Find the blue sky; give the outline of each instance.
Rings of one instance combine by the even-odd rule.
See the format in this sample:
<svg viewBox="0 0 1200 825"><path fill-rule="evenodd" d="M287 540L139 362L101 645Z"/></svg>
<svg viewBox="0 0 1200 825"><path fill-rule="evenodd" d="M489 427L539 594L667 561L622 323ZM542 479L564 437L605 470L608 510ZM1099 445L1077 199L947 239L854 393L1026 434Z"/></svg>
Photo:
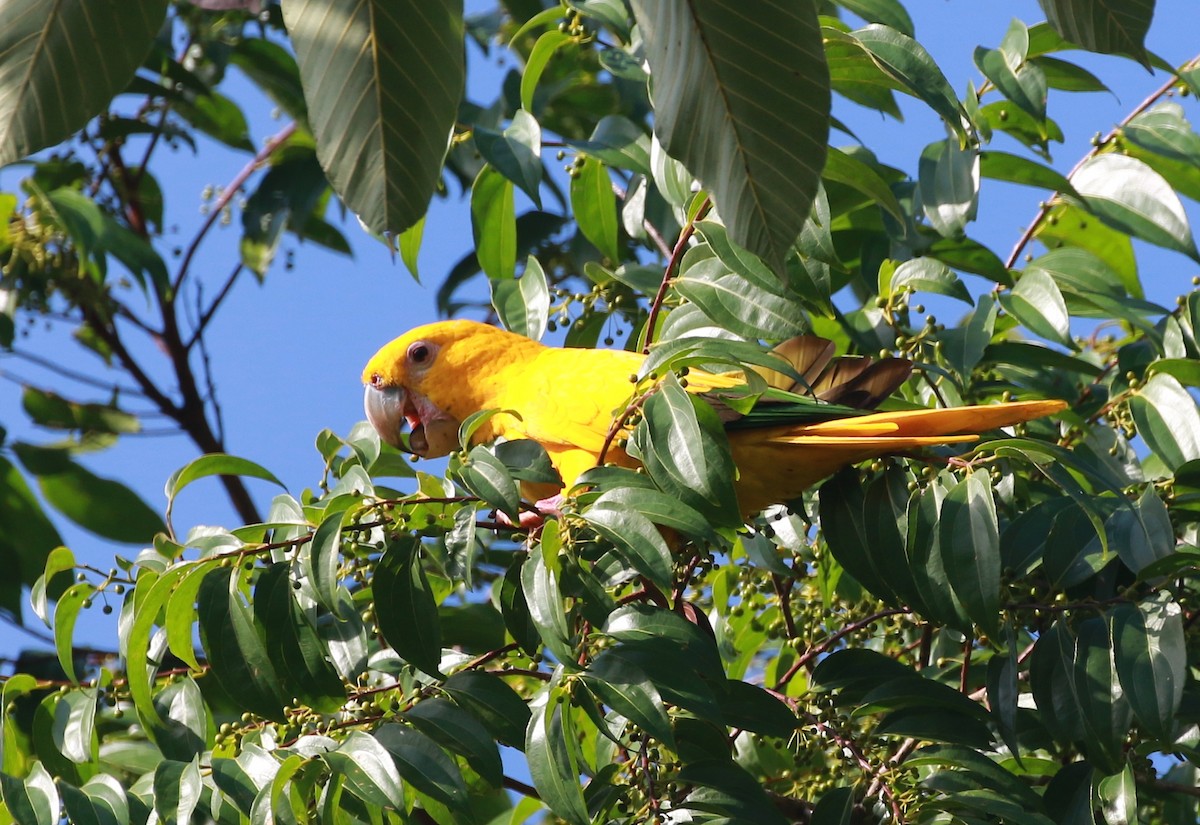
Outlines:
<svg viewBox="0 0 1200 825"><path fill-rule="evenodd" d="M426 286L419 286L383 246L363 234L352 219L341 226L357 253L353 260L289 241L296 266L286 272L280 258L261 286L245 275L209 331L208 340L231 452L259 462L279 476L294 496L319 481L322 465L312 444L323 427L344 434L363 417L359 374L363 363L379 346L409 327L435 319L434 289L471 244L468 206L452 185L452 198L435 201L428 216L419 266ZM1043 18L1034 0L1000 4L969 0L914 0L909 5L918 38L931 52L961 96L968 80L980 81L971 56L976 45L997 46L1013 16L1031 23ZM1078 53L1063 55L1093 70L1114 89L1115 95L1051 93L1050 112L1066 130L1066 144L1054 147L1054 166L1065 173L1087 150L1090 136L1107 130L1163 81L1128 60ZM202 138L199 157L185 150L160 159L156 171L168 196L167 227L178 227L161 247L185 246L201 222L202 188L224 185L247 160ZM185 437L140 436L123 438L116 448L81 459L96 473L127 482L157 510L165 506L163 484L170 473L196 456L195 448ZM907 119L902 124L836 99L834 112L887 162L914 174L921 148L945 135L936 117L919 103L901 100ZM1004 256L1046 193L985 180L979 219L970 234ZM1199 51L1194 0L1160 0L1148 46L1175 66ZM1168 304L1190 288L1197 266L1185 257L1142 246L1137 252L1149 297ZM215 480L204 480L184 492L174 511L177 530L203 524L235 526L238 522ZM212 233L193 266L211 296L236 262L239 219ZM91 371L90 357L69 341L69 329L40 326L19 345L44 357ZM499 48L485 59L472 45L471 98L489 104L511 59ZM0 380L0 421L13 437L39 442L53 440L56 434L32 431L21 408L19 387ZM138 547L110 545L65 524L59 530L78 557L101 567L110 567L113 554L136 555ZM92 610L81 618L77 640L103 647L115 646L115 621ZM53 390L58 380L15 358L0 356L0 368ZM257 144L285 125L266 116L271 107L264 103L257 114L246 107ZM26 635L0 624L0 657L36 644ZM147 344L137 351L156 377L168 375L165 360ZM250 486L264 513L277 488L251 480ZM22 173L12 168L0 172L0 191L13 191ZM1013 142L998 136L993 148L1020 152ZM244 102L237 79L225 92ZM1195 203L1185 203L1195 224L1200 213ZM467 2L468 10L490 7L491 3ZM551 153L547 165L558 168Z"/></svg>

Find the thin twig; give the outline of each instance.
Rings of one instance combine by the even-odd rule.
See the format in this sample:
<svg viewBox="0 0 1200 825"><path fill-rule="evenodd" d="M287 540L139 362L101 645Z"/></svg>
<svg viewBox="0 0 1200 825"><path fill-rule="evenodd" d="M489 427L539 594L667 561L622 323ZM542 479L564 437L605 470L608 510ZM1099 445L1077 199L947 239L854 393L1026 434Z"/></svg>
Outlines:
<svg viewBox="0 0 1200 825"><path fill-rule="evenodd" d="M643 352L648 354L655 335L655 326L669 286L678 268L679 263L690 239L694 233L696 222L705 216L711 207L711 201L707 196L693 217L681 231L678 239L671 253L658 290L649 308L649 315L646 323Z"/></svg>
<svg viewBox="0 0 1200 825"><path fill-rule="evenodd" d="M14 348L9 353L30 363L53 372L65 378L112 393L116 393L144 398L146 394L137 389L116 384L111 384L62 366L40 356Z"/></svg>
<svg viewBox="0 0 1200 825"><path fill-rule="evenodd" d="M186 250L172 286L172 295L177 294L187 275L193 259L201 243L224 209L232 200L253 173L263 165L278 146L291 137L297 129L297 123L293 121L282 129L275 135L265 141L257 153L229 183L213 204L206 219Z"/></svg>
<svg viewBox="0 0 1200 825"><path fill-rule="evenodd" d="M874 613L862 619L845 626L818 644L806 650L788 670L785 674L781 676L774 687L775 690L780 690L804 667L816 657L827 650L847 635L865 627L883 618L894 615L907 614L911 612L908 608L892 608Z"/></svg>
<svg viewBox="0 0 1200 825"><path fill-rule="evenodd" d="M194 332L184 347L189 350L198 342L217 310L228 294L244 268L244 264L239 262L228 277L211 304L199 315Z"/></svg>

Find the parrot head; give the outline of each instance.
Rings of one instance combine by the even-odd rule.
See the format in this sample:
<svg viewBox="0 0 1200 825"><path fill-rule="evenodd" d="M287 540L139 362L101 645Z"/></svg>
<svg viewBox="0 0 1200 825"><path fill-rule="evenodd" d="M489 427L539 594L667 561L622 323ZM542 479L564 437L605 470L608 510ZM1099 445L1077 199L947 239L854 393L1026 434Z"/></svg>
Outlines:
<svg viewBox="0 0 1200 825"><path fill-rule="evenodd" d="M365 387L365 410L369 421L387 444L423 457L441 457L459 448L458 432L461 422L471 414L491 405L482 400L498 363L513 355L522 345L540 347L536 343L488 325L466 320L453 320L428 324L414 329L385 345L369 360L361 376ZM410 430L407 441L401 436L406 424Z"/></svg>
<svg viewBox="0 0 1200 825"><path fill-rule="evenodd" d="M453 321L417 327L381 348L370 360L364 369L362 379L365 385L364 407L368 419L383 441L399 449L424 457L435 457L448 454L458 448L458 429L461 422L436 401L444 381L443 352L465 336ZM410 430L406 441L402 435L405 424Z"/></svg>

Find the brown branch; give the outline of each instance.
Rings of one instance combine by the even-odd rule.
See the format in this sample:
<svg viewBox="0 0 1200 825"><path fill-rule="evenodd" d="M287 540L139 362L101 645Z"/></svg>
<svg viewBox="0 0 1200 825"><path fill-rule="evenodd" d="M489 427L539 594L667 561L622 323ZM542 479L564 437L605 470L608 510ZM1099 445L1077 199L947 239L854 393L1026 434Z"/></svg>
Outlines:
<svg viewBox="0 0 1200 825"><path fill-rule="evenodd" d="M847 635L865 627L883 618L894 615L907 614L911 612L908 608L891 608L874 613L862 619L845 626L818 644L806 650L788 670L785 674L781 676L774 687L776 691L780 690L804 667L817 656L824 652Z"/></svg>
<svg viewBox="0 0 1200 825"><path fill-rule="evenodd" d="M706 215L711 207L711 201L707 196L694 216L681 231L678 239L671 253L658 290L651 304L645 330L643 353L648 354L655 335L655 326L669 286L689 241L695 231L695 223Z"/></svg>
<svg viewBox="0 0 1200 825"><path fill-rule="evenodd" d="M1173 89L1179 81L1178 74L1200 65L1200 54L1183 64L1174 76L1142 101L1112 129L1095 143L1094 147L1073 167L1066 177L1069 181L1086 162L1094 157L1115 138L1123 127ZM1055 204L1057 198L1061 193L1055 192L1049 199L1041 204L1038 212L1033 221L1025 230L1019 238L1005 263L1005 269L1012 269L1027 246Z"/></svg>

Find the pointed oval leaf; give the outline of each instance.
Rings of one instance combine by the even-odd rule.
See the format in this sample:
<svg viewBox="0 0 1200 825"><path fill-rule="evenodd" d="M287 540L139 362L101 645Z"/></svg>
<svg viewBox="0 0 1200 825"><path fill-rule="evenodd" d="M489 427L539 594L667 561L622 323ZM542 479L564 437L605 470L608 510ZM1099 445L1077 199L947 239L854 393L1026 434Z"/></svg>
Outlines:
<svg viewBox="0 0 1200 825"><path fill-rule="evenodd" d="M1153 452L1173 471L1189 461L1200 457L1200 413L1194 400L1184 387L1172 376L1161 372L1153 375L1130 401L1130 409L1139 433Z"/></svg>
<svg viewBox="0 0 1200 825"><path fill-rule="evenodd" d="M551 688L534 707L525 742L525 751L531 778L542 799L554 813L573 825L587 825L592 821L588 813L580 781L580 744L576 741L570 720L571 706L564 701L567 697L562 688Z"/></svg>
<svg viewBox="0 0 1200 825"><path fill-rule="evenodd" d="M965 113L951 85L929 53L914 39L888 26L873 24L851 33L871 54L878 65L906 91L929 105L961 139L966 140Z"/></svg>
<svg viewBox="0 0 1200 825"><path fill-rule="evenodd" d="M576 166L571 176L570 189L571 206L580 230L587 239L613 264L620 260L618 245L618 217L616 199L609 174L604 164L598 159L584 156L581 166Z"/></svg>
<svg viewBox="0 0 1200 825"><path fill-rule="evenodd" d="M829 82L815 6L811 0L775 7L768 19L747 6L713 0L633 0L632 5L645 45L652 76L655 105L655 132L667 152L690 169L711 193L734 241L768 261L777 273L784 272L784 261L802 227L814 197L825 154L830 102Z"/></svg>
<svg viewBox="0 0 1200 825"><path fill-rule="evenodd" d="M999 293L1000 305L1030 331L1042 337L1071 348L1075 346L1070 334L1070 320L1065 300L1053 278L1040 270L1034 269L1025 272L1018 280L1014 289Z"/></svg>
<svg viewBox="0 0 1200 825"><path fill-rule="evenodd" d="M508 281L514 278L517 253L517 230L512 182L489 165L484 165L480 170L471 189L471 212L478 264L490 280Z"/></svg>
<svg viewBox="0 0 1200 825"><path fill-rule="evenodd" d="M402 724L385 724L376 729L373 735L391 754L402 778L415 788L455 810L461 811L467 806L468 794L466 784L457 765L434 741L420 731Z"/></svg>
<svg viewBox="0 0 1200 825"><path fill-rule="evenodd" d="M439 180L448 139L455 122L465 81L462 4L453 0L363 0L348 4L330 0L293 0L282 5L283 14L296 55L319 159L334 189L373 233L398 233L415 224L424 213Z"/></svg>
<svg viewBox="0 0 1200 825"><path fill-rule="evenodd" d="M1143 161L1120 154L1108 153L1089 158L1069 179L1090 211L1113 228L1154 244L1183 253L1196 260L1200 260L1184 208L1178 196L1168 182Z"/></svg>
<svg viewBox="0 0 1200 825"><path fill-rule="evenodd" d="M668 716L657 688L643 669L618 646L601 652L581 676L583 683L599 701L632 721L656 739L674 749L674 736Z"/></svg>
<svg viewBox="0 0 1200 825"><path fill-rule="evenodd" d="M954 572L949 583L971 618L991 634L997 632L999 619L1001 563L997 517L989 476L984 471L972 473L949 491L942 504L939 531L940 552L946 569Z"/></svg>
<svg viewBox="0 0 1200 825"><path fill-rule="evenodd" d="M391 543L377 565L372 580L372 590L379 628L385 640L403 659L430 675L440 677L441 631L436 601L418 554L419 542L415 537L407 536Z"/></svg>
<svg viewBox="0 0 1200 825"><path fill-rule="evenodd" d="M583 515L587 522L602 536L614 545L619 555L632 567L662 589L670 589L673 578L673 559L665 541L652 522L639 512L604 502L597 502L585 510Z"/></svg>
<svg viewBox="0 0 1200 825"><path fill-rule="evenodd" d="M550 304L549 286L543 269L535 257L531 255L527 258L525 269L521 277L515 280L492 280L492 303L502 324L506 329L539 341L547 329Z"/></svg>
<svg viewBox="0 0 1200 825"><path fill-rule="evenodd" d="M443 683L442 689L452 697L459 706L469 711L485 725L500 742L519 750L524 748L525 733L531 717L530 711L523 700L499 677L480 671L463 671L453 675Z"/></svg>
<svg viewBox="0 0 1200 825"><path fill-rule="evenodd" d="M975 218L978 200L980 173L979 151L976 146L961 147L956 137L931 144L922 152L919 164L919 182L922 208L932 227L944 237L958 237L964 233L966 225Z"/></svg>
<svg viewBox="0 0 1200 825"><path fill-rule="evenodd" d="M1187 658L1181 607L1161 590L1157 596L1136 606L1123 605L1113 610L1114 660L1120 683L1139 723L1162 741L1169 741L1172 737L1187 675Z"/></svg>
<svg viewBox="0 0 1200 825"><path fill-rule="evenodd" d="M485 161L519 187L541 209L540 187L543 171L540 155L541 151L541 130L537 120L524 109L520 109L513 116L511 124L501 133L478 126L474 130L475 144Z"/></svg>
<svg viewBox="0 0 1200 825"><path fill-rule="evenodd" d="M471 767L484 779L497 788L503 782L503 770L499 750L490 733L473 715L444 698L435 697L420 702L406 712L405 717L418 729L445 747L463 756Z"/></svg>

